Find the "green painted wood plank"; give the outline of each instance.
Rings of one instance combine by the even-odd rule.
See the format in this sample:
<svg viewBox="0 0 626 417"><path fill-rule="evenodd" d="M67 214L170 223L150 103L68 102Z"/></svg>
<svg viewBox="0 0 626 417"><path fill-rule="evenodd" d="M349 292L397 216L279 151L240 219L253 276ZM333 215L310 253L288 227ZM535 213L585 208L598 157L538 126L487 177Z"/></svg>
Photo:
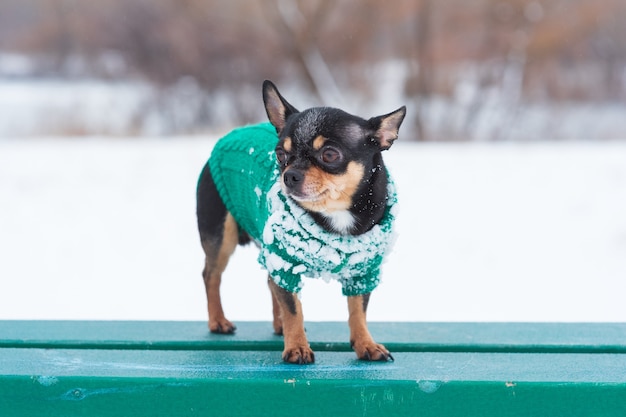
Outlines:
<svg viewBox="0 0 626 417"><path fill-rule="evenodd" d="M375 322L370 324L370 329L375 338L394 352L511 352L592 353L626 353L626 323L389 323ZM240 322L236 335L216 335L208 333L205 322L50 321L0 321L0 347L86 348L133 349L229 350L282 350L282 338L272 334L271 325L267 322ZM346 323L330 322L307 322L306 327L312 347L318 351L349 351L349 333Z"/></svg>
<svg viewBox="0 0 626 417"><path fill-rule="evenodd" d="M111 416L177 416L181 415L250 416L317 416L321 415L360 416L526 416L530 415L571 416L582 415L625 416L626 411L626 355L604 354L456 353L429 352L417 353L398 353L394 363L368 363L357 361L347 352L323 352L315 365L299 366L283 364L277 352L94 350L76 349L6 349L0 349L0 408L2 416L84 416L88 415Z"/></svg>
<svg viewBox="0 0 626 417"><path fill-rule="evenodd" d="M309 366L300 366L283 363L280 352L212 351L164 351L69 349L23 349L5 348L1 350L0 376L26 376L35 378L88 377L119 377L181 379L225 379L319 380L406 381L460 381L521 382L615 383L626 384L626 354L565 354L445 352L399 352L394 362L381 363L360 361L350 352L320 352L316 357L316 363Z"/></svg>
<svg viewBox="0 0 626 417"><path fill-rule="evenodd" d="M117 416L162 416L166 417L189 416L267 416L271 417L316 416L364 416L373 417L406 416L435 417L458 416L471 417L584 416L623 417L626 413L626 392L623 386L603 385L581 385L533 383L520 383L511 388L499 383L451 382L439 388L436 392L424 391L418 384L396 381L383 385L363 385L356 381L337 382L315 381L305 384L284 382L232 381L181 381L110 379L64 379L52 387L43 387L24 378L13 380L3 386L0 401L3 417L24 416Z"/></svg>
<svg viewBox="0 0 626 417"><path fill-rule="evenodd" d="M281 359L282 339L272 335L270 323L240 322L238 334L231 336L210 335L203 322L48 322L13 321L0 323L0 416L152 415L156 416L203 415L230 416L356 415L361 416L516 416L539 415L564 416L585 415L626 416L626 324L436 323L372 323L370 327L377 339L391 347L397 360L389 363L369 363L356 360L345 340L349 332L345 323L306 323L309 338L318 352L315 365L299 366L284 364Z"/></svg>

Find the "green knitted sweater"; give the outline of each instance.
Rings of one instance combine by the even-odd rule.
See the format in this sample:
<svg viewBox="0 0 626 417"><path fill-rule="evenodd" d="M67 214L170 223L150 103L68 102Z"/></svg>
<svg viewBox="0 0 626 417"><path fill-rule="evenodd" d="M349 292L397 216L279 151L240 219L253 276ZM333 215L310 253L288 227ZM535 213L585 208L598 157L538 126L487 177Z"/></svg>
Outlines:
<svg viewBox="0 0 626 417"><path fill-rule="evenodd" d="M302 276L338 280L342 285L343 294L349 296L370 293L380 282L380 266L393 241L392 227L396 197L394 183L389 179L387 208L382 222L363 234L355 236L330 233L317 224L309 214L282 193L279 180L279 171L274 150L278 140L274 127L267 123L236 129L218 141L208 162L214 181L221 198L241 229L250 235L261 249L258 260L278 285L290 292L299 292L302 287Z"/></svg>

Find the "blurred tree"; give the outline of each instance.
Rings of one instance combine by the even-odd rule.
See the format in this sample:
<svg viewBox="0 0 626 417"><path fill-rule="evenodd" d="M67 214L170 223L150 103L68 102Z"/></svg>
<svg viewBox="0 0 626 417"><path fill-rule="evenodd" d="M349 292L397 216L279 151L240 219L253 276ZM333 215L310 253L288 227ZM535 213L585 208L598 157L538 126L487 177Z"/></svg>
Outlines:
<svg viewBox="0 0 626 417"><path fill-rule="evenodd" d="M219 124L221 120L236 123L259 119L258 92L262 79L269 78L284 85L296 85L308 104L345 106L354 111L386 111L388 106L411 102L407 124L419 140L443 138L476 137L481 128L486 138L505 138L520 109L533 101L622 100L626 97L626 17L626 3L620 0L393 0L387 3L374 0L230 0L24 0L0 3L0 49L27 53L37 58L39 74L78 77L136 78L150 81L163 92L152 104L167 114L189 113L171 126L173 130ZM483 122L496 108L502 115L486 134ZM437 124L433 115L442 102L450 106Z"/></svg>
<svg viewBox="0 0 626 417"><path fill-rule="evenodd" d="M319 47L319 40L324 29L324 25L329 21L328 17L332 13L335 2L330 0L305 1L287 0L274 0L272 1L262 1L261 8L265 11L264 15L270 27L274 29L282 45L281 51L283 51L277 58L286 62L293 61L301 78L321 102L339 102L341 95L329 66Z"/></svg>
<svg viewBox="0 0 626 417"><path fill-rule="evenodd" d="M407 96L413 98L412 103L414 107L414 128L417 139L422 141L427 140L427 132L424 123L424 113L426 110L424 104L430 98L433 84L435 66L433 60L433 50L432 31L431 27L432 23L432 19L433 5L431 0L420 0L416 2L417 8L408 12L415 16L412 23L413 33L409 37L411 40L407 48L406 55L409 59L409 74L407 78L405 89Z"/></svg>

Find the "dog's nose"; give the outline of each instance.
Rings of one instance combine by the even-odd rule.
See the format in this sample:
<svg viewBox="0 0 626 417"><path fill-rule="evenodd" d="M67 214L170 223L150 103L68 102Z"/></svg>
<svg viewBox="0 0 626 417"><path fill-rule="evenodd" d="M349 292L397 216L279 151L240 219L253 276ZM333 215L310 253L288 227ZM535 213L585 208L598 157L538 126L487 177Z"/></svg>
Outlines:
<svg viewBox="0 0 626 417"><path fill-rule="evenodd" d="M283 174L283 180L286 186L290 188L294 188L300 185L300 184L304 179L304 175L300 170L290 169Z"/></svg>

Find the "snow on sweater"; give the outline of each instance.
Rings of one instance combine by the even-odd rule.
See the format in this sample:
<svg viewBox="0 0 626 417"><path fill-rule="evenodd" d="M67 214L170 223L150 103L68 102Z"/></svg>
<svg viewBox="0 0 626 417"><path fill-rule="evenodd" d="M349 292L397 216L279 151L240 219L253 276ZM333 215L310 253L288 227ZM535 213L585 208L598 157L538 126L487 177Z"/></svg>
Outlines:
<svg viewBox="0 0 626 417"><path fill-rule="evenodd" d="M349 296L367 294L377 286L380 280L380 267L393 242L392 224L395 214L396 193L393 181L389 178L387 202L384 219L367 232L357 236L332 233L325 230L303 209L283 194L278 179L280 174L274 150L278 140L274 127L269 122L236 129L218 141L208 162L215 183L221 198L241 229L250 235L260 248L259 263L266 269L276 284L290 292L299 292L302 287L302 276L327 279L337 279L342 285L343 294Z"/></svg>

